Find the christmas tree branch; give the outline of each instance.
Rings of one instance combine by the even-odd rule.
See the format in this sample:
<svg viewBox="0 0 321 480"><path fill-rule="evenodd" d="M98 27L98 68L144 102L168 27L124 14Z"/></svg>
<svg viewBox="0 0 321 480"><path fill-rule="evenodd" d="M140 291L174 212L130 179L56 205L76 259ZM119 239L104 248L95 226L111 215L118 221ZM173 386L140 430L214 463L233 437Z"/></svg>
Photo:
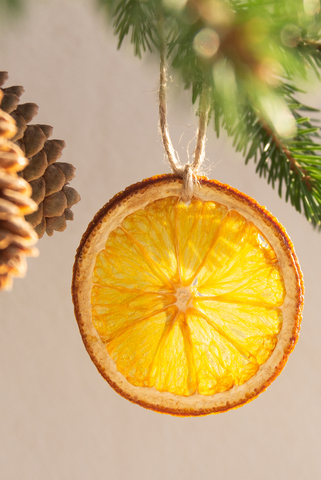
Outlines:
<svg viewBox="0 0 321 480"><path fill-rule="evenodd" d="M301 175L303 181L305 181L307 188L311 191L310 177L307 175L305 170L298 162L293 156L287 145L284 143L268 125L262 118L261 123L262 127L265 131L269 138L271 138L271 143L275 144L279 152L284 154L288 161L290 169L294 171L296 174Z"/></svg>
<svg viewBox="0 0 321 480"><path fill-rule="evenodd" d="M264 176L273 188L278 184L278 193L281 198L284 185L285 187L285 200L290 201L299 213L303 211L306 217L314 226L321 227L321 157L315 153L321 150L321 144L316 141L320 138L318 133L319 128L312 124L310 118L301 116L301 111L315 112L316 110L301 104L296 101L292 94L296 89L290 85L283 85L288 92L285 96L296 120L297 132L293 139L285 139L279 136L253 108L249 108L240 121L246 124L248 131L248 137L250 145L240 136L234 141L237 151L243 150L247 164L251 158L257 165L256 170L260 176ZM230 134L235 135L237 128Z"/></svg>
<svg viewBox="0 0 321 480"><path fill-rule="evenodd" d="M188 1L177 8L167 6L160 0L97 0L100 6L107 11L113 20L114 32L118 37L120 46L126 36L130 36L136 55L141 56L143 51L157 52L162 48L159 39L159 12L162 16L163 43L168 49L160 52L163 58L182 80L184 88L191 89L193 104L199 99L202 106L202 95L209 92L209 117L213 117L217 137L223 127L232 138L237 150L242 151L247 163L253 158L260 176L264 175L272 186L278 185L279 196L285 186L285 197L315 225L321 225L321 156L316 155L321 148L318 142L318 127L313 120L301 114L304 110L310 112L314 110L299 103L293 96L300 91L292 86L298 77L306 79L312 69L320 80L321 64L320 11L314 10L300 0L236 0ZM162 78L160 92L160 124L164 141L167 132L165 91L166 77ZM171 143L167 142L166 152L176 160L176 153ZM202 147L200 143L195 152L196 158L201 158ZM200 125L205 125L205 117L200 107ZM198 133L205 140L201 127Z"/></svg>

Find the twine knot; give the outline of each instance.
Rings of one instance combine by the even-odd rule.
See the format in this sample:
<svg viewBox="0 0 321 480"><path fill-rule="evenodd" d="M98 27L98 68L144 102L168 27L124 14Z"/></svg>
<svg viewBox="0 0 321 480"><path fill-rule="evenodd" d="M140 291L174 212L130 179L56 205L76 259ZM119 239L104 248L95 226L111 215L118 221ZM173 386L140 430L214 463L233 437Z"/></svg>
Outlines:
<svg viewBox="0 0 321 480"><path fill-rule="evenodd" d="M183 165L185 166L180 165L179 168L176 168L174 173L175 173L182 177L183 181L182 197L182 201L186 203L190 202L193 196L193 191L194 183L197 177L197 173L194 166L188 163L189 164Z"/></svg>

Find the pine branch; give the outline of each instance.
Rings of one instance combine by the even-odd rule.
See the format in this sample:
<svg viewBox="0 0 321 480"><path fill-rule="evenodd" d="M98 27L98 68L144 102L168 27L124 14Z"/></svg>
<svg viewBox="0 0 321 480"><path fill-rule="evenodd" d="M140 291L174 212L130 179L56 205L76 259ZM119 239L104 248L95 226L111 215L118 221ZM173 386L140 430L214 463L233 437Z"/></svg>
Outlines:
<svg viewBox="0 0 321 480"><path fill-rule="evenodd" d="M279 195L290 201L298 211L302 211L313 225L321 227L321 160L318 128L308 115L316 110L299 103L294 96L300 91L292 85L298 76L306 80L312 69L321 81L321 12L309 12L311 5L300 0L208 0L188 1L180 9L166 8L161 0L95 0L113 17L114 32L118 37L120 46L127 35L134 45L134 53L139 56L146 50L159 54L159 44L157 26L158 12L162 11L168 54L168 63L182 79L184 88L191 89L193 103L197 101L204 86L212 92L210 115L213 119L215 131L218 136L222 127L226 130L237 150L242 151L247 163L254 158L259 175L264 176L273 187L277 186Z"/></svg>
<svg viewBox="0 0 321 480"><path fill-rule="evenodd" d="M316 141L320 138L319 128L311 123L310 118L301 116L301 112L316 112L317 110L297 102L293 96L297 89L285 83L284 87L286 99L296 120L297 128L297 135L292 139L287 141L278 136L260 115L253 108L249 108L240 121L247 126L250 145L245 147L243 137L236 138L235 145L237 151L244 150L246 164L252 158L257 165L256 171L268 181L274 189L278 184L279 197L283 197L283 187L285 187L285 200L291 202L298 212L303 212L308 220L315 226L321 228L321 156L316 153L321 150L321 144ZM230 133L235 136L235 131Z"/></svg>
<svg viewBox="0 0 321 480"><path fill-rule="evenodd" d="M302 0L231 0L227 1L216 0L211 3L205 0L189 1L180 9L165 7L165 3L160 0L96 0L101 9L107 12L113 20L114 33L118 38L119 48L127 35L134 46L134 54L140 57L147 50L158 54L157 17L160 8L165 21L165 31L168 47L169 62L181 77L185 88L192 88L192 101L195 102L201 91L205 80L210 77L213 65L221 58L227 58L232 65L237 76L253 76L262 81L268 62L278 64L289 77L297 74L305 78L310 67L314 68L320 64L320 55L315 53L317 49L309 47L309 42L318 39L320 23L318 16L309 16L305 19ZM197 48L195 42L198 34L207 30L218 34L219 50L204 56ZM204 38L203 45L212 40ZM251 89L256 87L252 84Z"/></svg>

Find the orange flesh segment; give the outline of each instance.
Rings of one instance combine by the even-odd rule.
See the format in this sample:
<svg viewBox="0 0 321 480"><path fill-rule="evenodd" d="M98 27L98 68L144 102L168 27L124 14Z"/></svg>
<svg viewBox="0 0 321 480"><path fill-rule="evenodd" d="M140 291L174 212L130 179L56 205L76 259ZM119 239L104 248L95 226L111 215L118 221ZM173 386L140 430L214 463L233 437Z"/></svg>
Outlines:
<svg viewBox="0 0 321 480"><path fill-rule="evenodd" d="M196 394L209 395L228 390L249 380L273 352L282 324L282 306L285 296L285 289L281 271L275 253L260 231L240 214L220 204L193 199L190 205L183 204L177 197L169 197L156 201L126 217L120 226L110 233L104 249L98 254L92 278L93 284L91 296L93 324L120 372L134 385L185 396Z"/></svg>

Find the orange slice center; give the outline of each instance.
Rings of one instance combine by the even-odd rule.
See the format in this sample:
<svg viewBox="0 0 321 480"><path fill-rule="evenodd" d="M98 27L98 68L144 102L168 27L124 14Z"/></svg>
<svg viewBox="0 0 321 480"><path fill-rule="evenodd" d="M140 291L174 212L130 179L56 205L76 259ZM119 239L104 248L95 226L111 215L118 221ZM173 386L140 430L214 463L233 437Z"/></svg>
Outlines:
<svg viewBox="0 0 321 480"><path fill-rule="evenodd" d="M176 289L176 293L175 298L176 296L176 301L175 305L177 306L180 311L185 312L187 308L191 306L192 298L193 298L192 294L191 289L190 287L180 287Z"/></svg>

